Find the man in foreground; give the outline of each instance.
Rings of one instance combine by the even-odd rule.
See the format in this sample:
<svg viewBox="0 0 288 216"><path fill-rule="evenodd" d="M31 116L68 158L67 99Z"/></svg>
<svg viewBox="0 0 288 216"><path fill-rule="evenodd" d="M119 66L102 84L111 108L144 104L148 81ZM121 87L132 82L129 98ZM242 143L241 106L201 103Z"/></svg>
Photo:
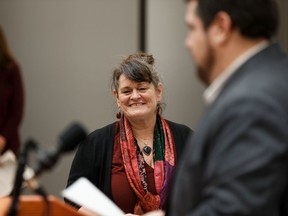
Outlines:
<svg viewBox="0 0 288 216"><path fill-rule="evenodd" d="M208 107L199 125L193 138L189 143L179 168L173 191L169 215L213 216L220 215L237 215L270 216L287 215L287 211L288 163L288 62L287 55L283 53L277 44L272 44L271 39L277 31L278 18L275 0L190 0L187 4L186 22L189 30L186 43L198 67L198 74L200 78L208 87L204 94Z"/></svg>
<svg viewBox="0 0 288 216"><path fill-rule="evenodd" d="M288 181L287 176L288 170L288 58L277 44L272 43L272 38L276 33L278 22L277 8L274 0L187 0L186 22L189 30L187 35L186 44L198 68L198 76L208 87L204 93L204 98L207 103L207 108L197 128L193 137L188 144L177 171L168 212L168 216L218 216L222 215L241 216L281 216L288 215Z"/></svg>

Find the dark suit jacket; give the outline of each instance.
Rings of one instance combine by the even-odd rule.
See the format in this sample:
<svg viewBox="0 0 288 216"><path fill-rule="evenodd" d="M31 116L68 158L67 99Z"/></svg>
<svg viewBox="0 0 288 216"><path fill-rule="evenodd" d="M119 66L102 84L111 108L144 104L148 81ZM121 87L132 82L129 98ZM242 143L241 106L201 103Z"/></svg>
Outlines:
<svg viewBox="0 0 288 216"><path fill-rule="evenodd" d="M287 208L288 164L288 58L280 49L275 43L251 58L235 72L225 85L218 98L207 109L193 137L188 144L178 168L168 215L177 216L221 216L225 215L242 216L273 216L286 215L284 208Z"/></svg>

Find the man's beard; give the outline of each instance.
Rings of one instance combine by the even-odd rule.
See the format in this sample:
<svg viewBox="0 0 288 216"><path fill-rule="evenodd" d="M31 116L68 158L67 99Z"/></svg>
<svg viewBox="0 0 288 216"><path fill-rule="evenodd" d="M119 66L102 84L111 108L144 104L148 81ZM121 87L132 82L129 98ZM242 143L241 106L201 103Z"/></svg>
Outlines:
<svg viewBox="0 0 288 216"><path fill-rule="evenodd" d="M203 65L197 64L196 67L198 76L201 81L206 85L210 85L212 81L211 80L211 72L215 62L215 56L213 51L210 46L209 48L208 46L207 53L204 64Z"/></svg>

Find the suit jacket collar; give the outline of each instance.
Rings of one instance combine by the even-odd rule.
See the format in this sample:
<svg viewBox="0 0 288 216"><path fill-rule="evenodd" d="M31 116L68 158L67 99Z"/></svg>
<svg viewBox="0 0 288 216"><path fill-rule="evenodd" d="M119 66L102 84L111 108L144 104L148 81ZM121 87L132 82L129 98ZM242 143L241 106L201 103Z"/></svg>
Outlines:
<svg viewBox="0 0 288 216"><path fill-rule="evenodd" d="M206 103L208 105L214 102L215 99L217 98L223 87L227 81L237 70L239 68L247 61L255 55L265 49L269 45L268 41L262 41L249 49L232 62L221 74L217 79L213 81L213 82L205 91L203 96Z"/></svg>

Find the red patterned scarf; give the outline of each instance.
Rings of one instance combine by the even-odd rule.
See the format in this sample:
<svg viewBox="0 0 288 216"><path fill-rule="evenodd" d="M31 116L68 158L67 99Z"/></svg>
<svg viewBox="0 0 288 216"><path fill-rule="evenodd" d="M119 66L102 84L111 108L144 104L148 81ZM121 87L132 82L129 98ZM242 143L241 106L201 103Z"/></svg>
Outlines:
<svg viewBox="0 0 288 216"><path fill-rule="evenodd" d="M139 200L134 208L134 214L142 214L146 212L158 209L163 208L167 198L167 187L175 166L175 157L174 140L168 123L158 114L156 124L154 131L154 141L153 145L155 150L154 157L154 178L157 195L154 195L148 191L144 158L142 153L137 144L135 144L135 139L130 124L123 115L120 121L120 143L126 175L131 186Z"/></svg>

